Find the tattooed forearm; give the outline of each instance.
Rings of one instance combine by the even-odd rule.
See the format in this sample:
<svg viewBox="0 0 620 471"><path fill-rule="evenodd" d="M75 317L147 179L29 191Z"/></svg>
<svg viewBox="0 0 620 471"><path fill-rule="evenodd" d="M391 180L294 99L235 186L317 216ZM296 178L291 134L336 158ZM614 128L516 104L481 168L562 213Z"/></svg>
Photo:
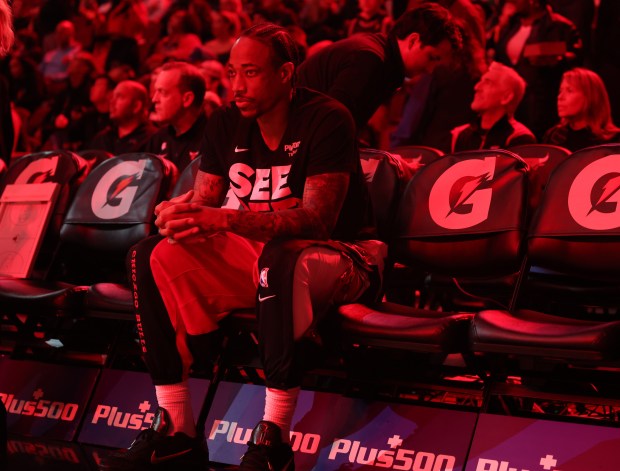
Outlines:
<svg viewBox="0 0 620 471"><path fill-rule="evenodd" d="M249 238L266 241L275 237L288 236L316 239L326 239L330 237L336 222L348 188L349 176L345 174L326 174L307 178L301 208L270 212L262 212L221 210L225 221L223 225L233 232Z"/></svg>
<svg viewBox="0 0 620 471"><path fill-rule="evenodd" d="M194 201L210 207L219 207L222 203L225 193L225 182L222 177L199 171L196 176L194 188L195 192Z"/></svg>
<svg viewBox="0 0 620 471"><path fill-rule="evenodd" d="M246 237L262 241L266 241L279 236L291 236L314 239L327 239L329 235L315 212L304 208L285 210L274 212L231 211L227 215L227 224L231 231Z"/></svg>

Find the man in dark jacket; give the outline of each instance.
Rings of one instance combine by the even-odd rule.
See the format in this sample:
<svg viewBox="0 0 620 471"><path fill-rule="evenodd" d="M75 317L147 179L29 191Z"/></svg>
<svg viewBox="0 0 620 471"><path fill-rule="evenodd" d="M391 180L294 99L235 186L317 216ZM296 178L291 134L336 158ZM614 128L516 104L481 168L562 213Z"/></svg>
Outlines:
<svg viewBox="0 0 620 471"><path fill-rule="evenodd" d="M436 4L426 4L420 7L408 11L399 18L389 34L358 34L332 44L308 58L300 66L298 72L298 84L317 90L338 100L346 106L354 117L358 130L365 125L380 105L388 99L401 86L406 77L411 78L423 73L430 73L437 65L448 62L452 51L462 48L462 37L449 12L444 8Z"/></svg>
<svg viewBox="0 0 620 471"><path fill-rule="evenodd" d="M536 139L530 130L514 118L514 113L523 98L526 87L525 81L511 68L500 63L494 62L476 85L474 98L471 105L472 110L477 113L478 117L474 122L457 127L452 130L452 137L451 152L481 149L507 148L511 146L535 143Z"/></svg>

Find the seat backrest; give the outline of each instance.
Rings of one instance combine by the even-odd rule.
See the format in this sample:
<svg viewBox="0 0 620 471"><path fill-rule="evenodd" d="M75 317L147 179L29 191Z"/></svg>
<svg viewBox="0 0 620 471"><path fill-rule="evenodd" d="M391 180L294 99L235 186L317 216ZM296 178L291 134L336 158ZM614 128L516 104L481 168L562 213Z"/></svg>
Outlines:
<svg viewBox="0 0 620 471"><path fill-rule="evenodd" d="M532 212L539 206L541 198L550 176L553 171L556 167L570 156L571 151L565 148L548 144L524 144L526 145L514 146L508 149L523 158L528 165L529 169L530 186L529 193L529 207Z"/></svg>
<svg viewBox="0 0 620 471"><path fill-rule="evenodd" d="M525 229L525 213L527 193L527 174L525 162L515 154L501 150L481 150L448 155L427 165L415 174L405 189L397 215L395 234L391 249L396 259L423 271L457 277L500 276L518 271L522 255L522 242Z"/></svg>
<svg viewBox="0 0 620 471"><path fill-rule="evenodd" d="M403 187L417 171L432 162L440 158L444 155L441 150L425 146L411 146L403 146L393 149L390 153L402 169L401 182L403 182Z"/></svg>
<svg viewBox="0 0 620 471"><path fill-rule="evenodd" d="M171 162L156 155L144 153L131 153L114 157L103 162L93 170L80 188L68 212L61 230L63 245L71 253L65 253L75 266L85 261L79 258L86 254L89 269L97 269L97 260L102 259L104 264L123 259L128 249L134 244L152 233L154 217L154 209L157 203L168 196L176 180L176 171L172 171ZM100 278L95 281L105 281Z"/></svg>
<svg viewBox="0 0 620 471"><path fill-rule="evenodd" d="M2 183L1 193L5 185L10 184L17 184L40 183L52 182L64 185L75 182L79 182L85 178L88 170L87 162L77 154L68 151L60 150L55 151L49 151L24 155L11 162L6 175Z"/></svg>
<svg viewBox="0 0 620 471"><path fill-rule="evenodd" d="M556 168L550 179L528 236L528 251L531 265L580 276L593 276L600 279L608 278L619 279L620 253L620 144L607 144L577 151Z"/></svg>
<svg viewBox="0 0 620 471"><path fill-rule="evenodd" d="M445 154L440 150L432 147L424 146L408 145L410 146L402 146L394 148L390 152L401 157L410 164L415 164L420 167L428 164L442 157Z"/></svg>
<svg viewBox="0 0 620 471"><path fill-rule="evenodd" d="M113 157L113 154L104 150L96 149L87 149L76 152L87 161L90 169L91 169L99 165L100 163Z"/></svg>
<svg viewBox="0 0 620 471"><path fill-rule="evenodd" d="M25 155L13 161L10 165L0 187L0 195L4 190L5 186L9 184L24 184L53 182L59 184L59 191L44 238L35 263L33 277L43 276L52 261L58 242L60 229L70 203L75 195L78 188L84 180L88 172L87 162L79 156L69 151L59 150Z"/></svg>
<svg viewBox="0 0 620 471"><path fill-rule="evenodd" d="M360 149L360 160L366 183L367 183L378 236L382 240L389 240L393 229L393 223L398 202L400 183L397 168L392 160L391 154L382 150L370 149Z"/></svg>
<svg viewBox="0 0 620 471"><path fill-rule="evenodd" d="M199 156L190 163L181 173L172 192L172 197L176 197L189 191L194 188L194 182L198 171L200 166L201 157Z"/></svg>

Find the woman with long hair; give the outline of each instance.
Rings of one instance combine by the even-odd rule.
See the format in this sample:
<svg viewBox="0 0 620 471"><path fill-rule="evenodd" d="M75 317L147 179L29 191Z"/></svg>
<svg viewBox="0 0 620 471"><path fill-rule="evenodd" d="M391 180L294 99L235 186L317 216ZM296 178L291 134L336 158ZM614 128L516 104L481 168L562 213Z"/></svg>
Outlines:
<svg viewBox="0 0 620 471"><path fill-rule="evenodd" d="M557 106L560 122L546 133L543 140L544 142L562 146L574 151L587 147L614 141L620 141L620 129L612 121L610 104L606 88L601 78L593 71L583 68L575 68L564 73L562 79L557 100Z"/></svg>

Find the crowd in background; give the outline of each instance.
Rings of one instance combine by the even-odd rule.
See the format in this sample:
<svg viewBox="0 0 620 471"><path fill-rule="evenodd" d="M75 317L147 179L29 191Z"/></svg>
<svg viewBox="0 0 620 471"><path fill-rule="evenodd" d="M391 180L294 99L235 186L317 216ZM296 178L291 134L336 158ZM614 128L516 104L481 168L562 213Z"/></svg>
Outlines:
<svg viewBox="0 0 620 471"><path fill-rule="evenodd" d="M147 143L160 125L152 104L155 78L165 63L172 60L193 63L205 79L206 92L202 111L206 117L216 108L232 101L225 68L229 52L238 33L254 23L269 21L286 27L297 43L304 58L337 41L353 34L387 32L402 12L429 0L12 0L16 41L8 56L0 62L0 99L11 99L13 140L11 151L5 149L2 157L52 149L79 150L101 148L113 154L148 149ZM526 86L513 117L532 133L530 141L552 143L573 150L595 144L620 140L614 119L620 122L620 3L616 0L435 0L459 19L466 45L452 63L406 81L403 87L380 107L359 134L364 146L388 149L403 145L426 145L448 152L455 150L455 130L467 125L475 130L481 117L479 85L493 60L515 70ZM475 144L485 146L485 136Z"/></svg>

